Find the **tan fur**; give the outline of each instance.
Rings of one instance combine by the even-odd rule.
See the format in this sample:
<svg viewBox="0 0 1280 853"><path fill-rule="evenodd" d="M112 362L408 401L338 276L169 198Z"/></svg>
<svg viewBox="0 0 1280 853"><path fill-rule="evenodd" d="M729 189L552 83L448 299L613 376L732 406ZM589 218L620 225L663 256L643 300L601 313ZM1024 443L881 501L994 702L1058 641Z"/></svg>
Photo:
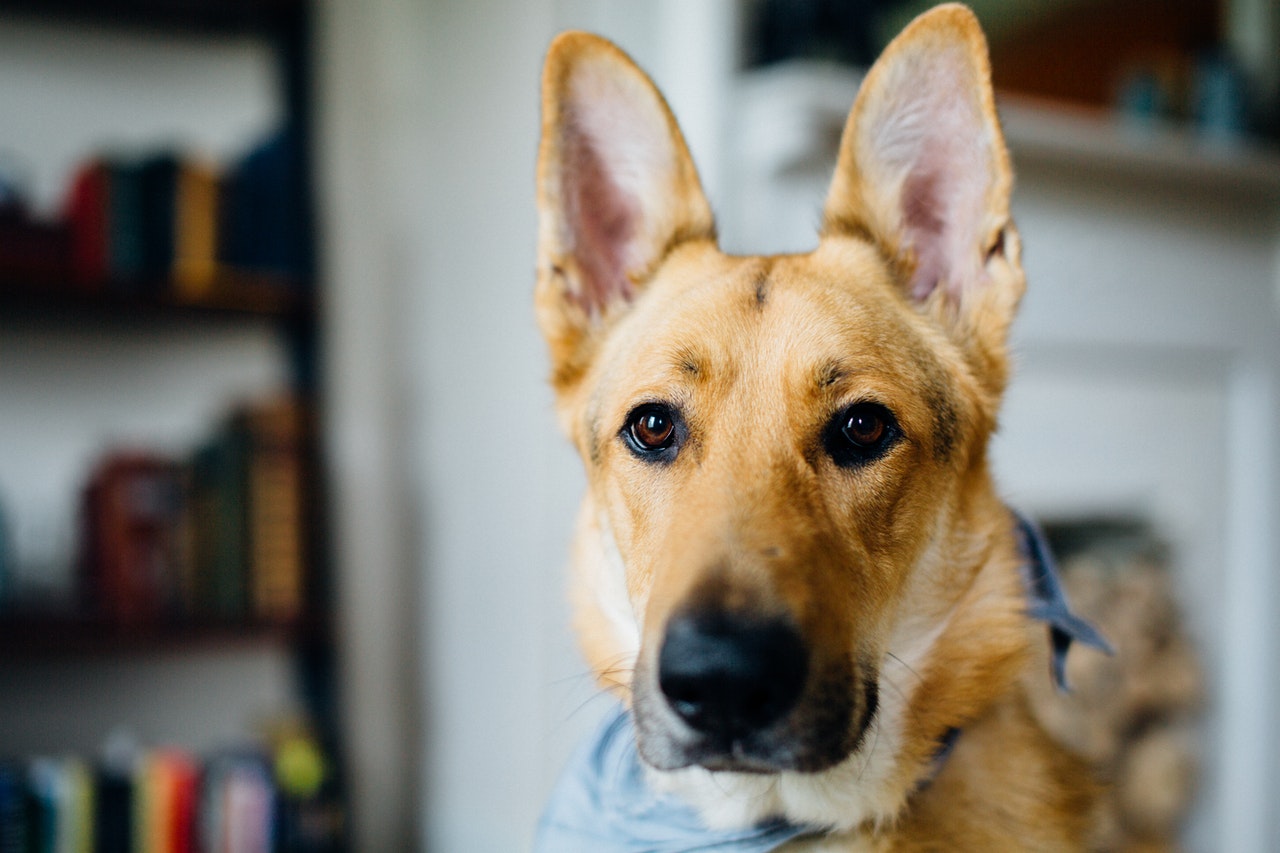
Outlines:
<svg viewBox="0 0 1280 853"><path fill-rule="evenodd" d="M582 648L602 683L636 705L661 707L652 671L668 618L714 582L728 601L790 614L812 651L815 666L877 681L881 706L857 747L833 768L762 775L691 768L653 773L652 782L685 796L712 825L741 824L777 814L834 828L829 838L795 844L793 850L1079 850L1090 790L1084 769L1053 747L1026 711L1021 682L1047 676L1045 627L1027 620L1012 525L987 471L986 448L1008 372L1005 337L1024 287L1017 234L1008 216L1012 176L991 97L985 43L972 13L952 4L922 16L890 46L869 75L850 116L817 250L805 255L733 258L718 251L711 214L674 117L650 82L615 46L585 33L565 34L551 46L544 78L538 197L540 215L537 314L551 351L560 420L585 462L588 483L573 552L575 612ZM933 244L910 229L915 175L915 124L901 113L922 109L980 133L927 142L923 159L970 166L941 200L948 220L962 223ZM871 399L893 412L904 438L876 463L852 471L832 463L818 438L835 411ZM689 436L669 466L638 461L620 437L629 412L656 399L680 410ZM963 734L935 779L931 766L941 738L954 727ZM933 99L915 97L921 76L944 90ZM795 713L821 713L816 692Z"/></svg>

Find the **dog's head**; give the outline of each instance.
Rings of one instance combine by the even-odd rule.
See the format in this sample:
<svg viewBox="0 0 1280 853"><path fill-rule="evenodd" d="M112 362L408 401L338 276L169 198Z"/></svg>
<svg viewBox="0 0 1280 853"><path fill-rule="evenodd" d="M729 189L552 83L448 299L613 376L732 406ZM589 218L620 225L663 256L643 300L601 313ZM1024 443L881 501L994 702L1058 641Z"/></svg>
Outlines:
<svg viewBox="0 0 1280 853"><path fill-rule="evenodd" d="M867 76L848 120L816 250L804 255L738 258L718 251L712 214L674 117L648 78L618 49L598 37L570 32L555 41L546 62L539 171L538 318L550 346L560 417L585 462L588 485L576 548L578 619L587 656L603 680L630 691L642 757L660 771L696 767L735 774L808 775L837 772L868 746L869 729L891 704L899 751L914 724L921 744L967 713L966 696L938 694L949 709L933 719L907 707L907 696L958 665L929 653L987 555L989 529L975 529L974 507L992 509L984 454L1006 378L1005 335L1023 289L1018 240L1009 217L1010 167L994 111L984 39L971 12L951 5L921 17L891 45ZM886 668L911 669L910 685L886 681Z"/></svg>

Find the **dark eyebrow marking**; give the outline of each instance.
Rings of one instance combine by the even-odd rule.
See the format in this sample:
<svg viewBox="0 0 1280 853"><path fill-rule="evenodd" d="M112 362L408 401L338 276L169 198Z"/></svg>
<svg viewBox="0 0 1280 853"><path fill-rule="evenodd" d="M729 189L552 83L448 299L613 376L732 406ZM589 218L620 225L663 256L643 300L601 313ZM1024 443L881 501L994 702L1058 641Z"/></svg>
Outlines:
<svg viewBox="0 0 1280 853"><path fill-rule="evenodd" d="M673 364L684 373L693 377L699 377L704 371L705 358L691 347L682 345L673 355Z"/></svg>
<svg viewBox="0 0 1280 853"><path fill-rule="evenodd" d="M583 423L585 430L588 457L593 465L600 466L602 459L601 434L603 427L600 411L600 401L598 393L589 400L584 413Z"/></svg>
<svg viewBox="0 0 1280 853"><path fill-rule="evenodd" d="M815 374L816 384L821 388L828 388L850 375L850 371L843 363L836 361L830 361L818 368Z"/></svg>
<svg viewBox="0 0 1280 853"><path fill-rule="evenodd" d="M597 419L593 418L589 420L587 429L588 445L588 455L590 460L593 465L599 466L601 462L601 449L599 436L600 424Z"/></svg>
<svg viewBox="0 0 1280 853"><path fill-rule="evenodd" d="M935 436L934 444L935 458L940 462L944 461L951 455L957 441L960 427L959 417L950 397L945 381L936 375L928 378L923 389L928 404L933 412Z"/></svg>

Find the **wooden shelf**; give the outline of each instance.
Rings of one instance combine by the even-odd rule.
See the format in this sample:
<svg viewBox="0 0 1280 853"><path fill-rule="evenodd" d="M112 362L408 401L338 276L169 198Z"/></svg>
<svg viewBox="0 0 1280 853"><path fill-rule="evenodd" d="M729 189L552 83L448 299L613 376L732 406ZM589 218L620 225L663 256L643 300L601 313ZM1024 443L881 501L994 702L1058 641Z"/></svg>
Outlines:
<svg viewBox="0 0 1280 853"><path fill-rule="evenodd" d="M76 287L60 276L13 274L0 270L0 314L78 318L101 316L134 317L138 316L257 317L279 320L308 319L314 315L314 302L310 292L297 283L278 278L248 273L229 273L218 278L205 294L191 297L179 296L142 282L125 284L108 282L88 287Z"/></svg>
<svg viewBox="0 0 1280 853"><path fill-rule="evenodd" d="M92 618L61 615L0 614L0 664L33 660L64 658L111 658L126 654L136 654L228 650L267 646L290 648L322 636L323 632L317 620L222 622L160 622L123 625Z"/></svg>

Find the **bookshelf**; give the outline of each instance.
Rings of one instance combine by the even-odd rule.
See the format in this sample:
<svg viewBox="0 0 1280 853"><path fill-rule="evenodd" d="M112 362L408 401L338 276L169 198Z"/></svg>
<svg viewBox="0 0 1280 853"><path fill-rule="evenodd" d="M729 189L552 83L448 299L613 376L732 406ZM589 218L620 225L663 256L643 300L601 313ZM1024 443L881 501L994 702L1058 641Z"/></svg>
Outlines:
<svg viewBox="0 0 1280 853"><path fill-rule="evenodd" d="M85 390L109 375L114 363L88 364L116 340L126 342L131 354L122 365L151 364L160 373L169 360L185 360L180 369L195 378L185 385L200 385L200 359L219 350L238 350L239 365L258 359L274 363L242 370L256 383L287 392L298 404L297 458L301 467L298 510L302 520L302 589L297 611L278 617L252 612L230 617L192 614L121 621L74 609L0 607L0 694L0 705L27 720L48 695L76 698L78 673L86 673L99 695L110 693L112 678L119 678L126 694L146 679L180 671L181 678L157 691L160 696L184 692L205 666L224 688L238 678L235 660L245 657L246 693L270 696L287 694L306 715L318 741L334 763L333 776L341 799L334 638L332 623L324 482L315 414L321 397L319 314L313 259L310 129L310 4L304 0L120 0L106 4L81 0L0 0L0 19L23 26L181 40L185 50L205 39L239 38L267 47L281 126L288 132L287 163L300 216L302 256L289 273L222 266L197 293L183 293L165 274L78 279L63 265L0 265L0 334L49 343L51 377L84 359L86 371L66 383L49 383L47 395L58 398L57 411L76 411L78 394L87 418L100 401ZM0 735L0 759L20 759L30 738ZM279 678L277 660L286 661L287 685L264 690L253 678ZM64 748L92 761L96 755L82 735ZM189 743L177 744L201 752L213 736L192 731ZM89 702L78 712L95 729L102 713ZM210 395L224 394L236 382L210 382ZM128 696L111 698L111 714L129 707ZM174 718L160 737L172 738L184 725ZM21 508L22 497L9 494L7 509ZM228 410L225 400L206 405L208 412ZM316 849L345 849L340 832L336 845ZM0 419L23 416L11 407ZM226 696L210 695L208 704L213 707ZM187 338L213 341L186 347ZM208 431L218 427L212 416L206 416ZM42 358L37 352L24 362L28 366ZM113 727L132 722L114 717ZM158 138L157 147L174 141ZM146 421L143 410L133 420Z"/></svg>

